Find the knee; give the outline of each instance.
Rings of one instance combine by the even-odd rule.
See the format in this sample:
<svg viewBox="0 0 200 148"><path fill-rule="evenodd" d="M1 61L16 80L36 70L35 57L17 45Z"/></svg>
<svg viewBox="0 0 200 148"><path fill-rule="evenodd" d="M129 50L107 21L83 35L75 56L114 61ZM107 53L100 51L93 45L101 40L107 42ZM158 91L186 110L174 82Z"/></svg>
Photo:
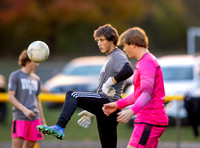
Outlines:
<svg viewBox="0 0 200 148"><path fill-rule="evenodd" d="M72 96L70 95L74 92L72 91L68 91L66 94L66 96Z"/></svg>
<svg viewBox="0 0 200 148"><path fill-rule="evenodd" d="M75 91L68 91L66 94L65 100L75 100L75 98L72 93Z"/></svg>

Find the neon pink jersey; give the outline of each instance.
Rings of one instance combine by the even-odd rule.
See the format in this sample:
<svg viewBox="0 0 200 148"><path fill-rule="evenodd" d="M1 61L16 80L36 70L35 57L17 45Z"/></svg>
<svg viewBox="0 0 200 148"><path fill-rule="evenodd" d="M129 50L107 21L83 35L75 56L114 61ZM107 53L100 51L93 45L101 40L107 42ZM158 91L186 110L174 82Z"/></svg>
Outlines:
<svg viewBox="0 0 200 148"><path fill-rule="evenodd" d="M128 105L135 103L141 94L142 92L146 91L150 93L151 94L151 98L150 100L143 108L136 112L136 117L135 122L142 122L151 124L156 125L164 125L164 126L168 125L168 117L166 114L164 107L165 92L164 91L164 83L163 78L162 71L159 64L158 63L156 57L150 53L147 53L136 63L133 78L134 89L134 93L121 100L118 100L117 103L120 109L121 109ZM130 108L134 111L134 106Z"/></svg>

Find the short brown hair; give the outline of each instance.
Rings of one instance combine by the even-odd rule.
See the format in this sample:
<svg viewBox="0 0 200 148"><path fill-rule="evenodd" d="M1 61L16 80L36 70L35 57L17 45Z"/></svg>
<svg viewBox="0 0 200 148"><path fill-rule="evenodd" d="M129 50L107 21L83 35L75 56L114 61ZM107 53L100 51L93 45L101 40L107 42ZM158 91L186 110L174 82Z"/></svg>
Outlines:
<svg viewBox="0 0 200 148"><path fill-rule="evenodd" d="M21 67L27 66L26 65L27 62L31 62L27 54L27 49L23 50L19 56L18 63Z"/></svg>
<svg viewBox="0 0 200 148"><path fill-rule="evenodd" d="M130 28L121 34L119 38L119 42L118 45L129 44L127 45L134 44L141 47L148 48L149 44L148 46L149 42L148 44L148 38L145 32L142 28L138 27L132 27L134 28Z"/></svg>
<svg viewBox="0 0 200 148"><path fill-rule="evenodd" d="M101 26L97 29L94 31L93 37L96 39L98 37L103 36L109 41L113 41L114 45L118 45L117 44L119 37L118 31L110 24L106 24L106 25Z"/></svg>

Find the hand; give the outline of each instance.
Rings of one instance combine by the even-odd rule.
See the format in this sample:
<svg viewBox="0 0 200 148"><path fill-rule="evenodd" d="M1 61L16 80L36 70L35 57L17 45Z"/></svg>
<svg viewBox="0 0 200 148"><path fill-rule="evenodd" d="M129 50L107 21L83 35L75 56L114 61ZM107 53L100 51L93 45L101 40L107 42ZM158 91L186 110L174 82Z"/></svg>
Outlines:
<svg viewBox="0 0 200 148"><path fill-rule="evenodd" d="M134 112L130 109L126 109L128 110L122 110L122 111L118 113L117 121L123 123L127 123L131 118L134 114Z"/></svg>
<svg viewBox="0 0 200 148"><path fill-rule="evenodd" d="M33 116L34 118L35 114L33 111L32 111L28 109L27 109L23 112L26 117L31 120Z"/></svg>
<svg viewBox="0 0 200 148"><path fill-rule="evenodd" d="M81 112L78 114L78 116L82 116L82 118L81 118L77 121L79 125L85 128L88 128L92 122L93 120L93 118L95 115L85 110Z"/></svg>
<svg viewBox="0 0 200 148"><path fill-rule="evenodd" d="M107 88L104 93L108 96L114 97L114 96L116 93L116 89L112 87L108 88Z"/></svg>
<svg viewBox="0 0 200 148"><path fill-rule="evenodd" d="M112 96L113 97L116 93L116 89L112 87L115 83L113 82L112 77L109 77L107 81L103 84L102 89L103 93L107 95L108 96Z"/></svg>
<svg viewBox="0 0 200 148"><path fill-rule="evenodd" d="M113 103L108 103L103 105L102 109L105 115L108 116L112 113L116 111L118 108L118 106L116 102L111 102Z"/></svg>

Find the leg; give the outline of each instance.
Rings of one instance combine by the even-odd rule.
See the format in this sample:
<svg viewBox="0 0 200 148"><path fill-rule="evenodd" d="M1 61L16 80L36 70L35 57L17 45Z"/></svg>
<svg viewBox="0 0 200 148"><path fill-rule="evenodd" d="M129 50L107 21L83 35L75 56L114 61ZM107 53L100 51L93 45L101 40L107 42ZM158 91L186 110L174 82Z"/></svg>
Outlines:
<svg viewBox="0 0 200 148"><path fill-rule="evenodd" d="M36 142L37 141L30 141L26 140L24 144L24 148L34 148L34 146Z"/></svg>
<svg viewBox="0 0 200 148"><path fill-rule="evenodd" d="M78 103L77 106L90 112L96 115L97 120L98 128L99 135L102 147L103 148L116 148L117 144L117 126L118 122L116 122L117 113L114 113L108 117L104 114L102 110L103 104L110 102L107 98L103 98L98 94L94 93L82 92L76 92L74 93L77 98Z"/></svg>
<svg viewBox="0 0 200 148"><path fill-rule="evenodd" d="M198 137L199 133L198 132L198 121L196 121L192 123L192 127L194 132L195 137ZM196 120L196 119L195 118L195 120Z"/></svg>
<svg viewBox="0 0 200 148"><path fill-rule="evenodd" d="M137 148L130 145L127 145L127 148Z"/></svg>
<svg viewBox="0 0 200 148"><path fill-rule="evenodd" d="M5 120L7 115L7 104L5 103L0 103L0 122L6 121ZM0 90L0 92L1 92L1 91Z"/></svg>
<svg viewBox="0 0 200 148"><path fill-rule="evenodd" d="M25 134L23 133L26 133L26 126L25 121L19 120L13 120L12 123L12 148L22 148L24 140L24 136Z"/></svg>
<svg viewBox="0 0 200 148"><path fill-rule="evenodd" d="M69 91L66 96L65 102L63 106L62 111L58 120L57 125L58 125L63 128L65 128L67 124L71 118L71 117L74 113L77 107L79 107L88 111L94 114L97 114L100 110L102 113L102 108L103 104L110 102L107 100L109 99L100 98L102 97L98 94L93 92L77 92Z"/></svg>
<svg viewBox="0 0 200 148"><path fill-rule="evenodd" d="M77 92L69 91L66 96L64 105L63 106L62 111L56 125L50 127L41 125L37 126L37 128L41 133L55 136L58 139L64 139L65 135L64 133L64 129L71 118L77 107L78 106L89 111L93 113L98 113L100 109L101 113L102 111L102 105L103 107L101 100L106 100L106 103L110 102L107 100L109 99L102 99L100 95L96 93L90 92ZM100 102L100 106L99 104Z"/></svg>
<svg viewBox="0 0 200 148"><path fill-rule="evenodd" d="M118 122L116 121L117 113L119 110L108 117L104 114L102 110L103 104L110 102L107 98L102 98L99 94L93 93L89 93L87 92L83 93L83 92L79 94L77 91L76 94L78 103L77 106L82 108L96 115L97 120L98 128L99 135L102 147L103 148L116 148L117 146L117 128ZM80 96L82 97L79 97Z"/></svg>
<svg viewBox="0 0 200 148"><path fill-rule="evenodd" d="M41 125L37 126L38 131L39 131L44 134L51 135L55 136L56 138L61 140L65 138L65 136L64 129L71 118L71 117L75 111L77 107L77 102L78 102L76 98L72 96L72 91L68 91L70 92L67 92L65 99L65 101L63 105L62 111L60 115L56 125L52 126L45 126Z"/></svg>
<svg viewBox="0 0 200 148"><path fill-rule="evenodd" d="M116 112L112 114L108 117L104 115L102 111L100 111L102 112L96 115L97 117L98 130L101 142L102 148L116 148L117 146L117 128L118 122L116 120L117 114Z"/></svg>
<svg viewBox="0 0 200 148"><path fill-rule="evenodd" d="M133 147L142 148L157 148L159 140L159 139L163 133L165 131L166 127L158 127L148 124L134 124L134 129L129 142L127 148L135 148Z"/></svg>
<svg viewBox="0 0 200 148"><path fill-rule="evenodd" d="M14 138L12 138L12 148L22 148L23 142L24 140L22 138L18 137Z"/></svg>
<svg viewBox="0 0 200 148"><path fill-rule="evenodd" d="M134 147L141 148L145 148L147 142L149 138L151 131L151 129L152 127L148 125L144 124L134 124L134 128L130 139L127 147L130 148Z"/></svg>
<svg viewBox="0 0 200 148"><path fill-rule="evenodd" d="M119 110L108 117L104 114L102 110L103 104L110 102L107 98L103 98L98 94L90 92L73 92L71 95L75 97L77 100L77 106L90 112L96 115L97 119L98 127L99 134L102 147L103 148L116 148L117 146L117 128L118 122L116 121L117 113Z"/></svg>
<svg viewBox="0 0 200 148"><path fill-rule="evenodd" d="M68 91L70 92L67 92L64 104L63 105L62 111L57 122L57 126L58 125L63 128L65 128L67 124L71 118L71 117L75 111L77 107L77 103L78 103L77 99L72 95L73 91Z"/></svg>
<svg viewBox="0 0 200 148"><path fill-rule="evenodd" d="M148 148L149 147L153 148L157 148L158 146L159 139L163 133L165 131L166 127L159 127L153 126L151 130L151 132L149 136L148 140L145 146L145 148L147 147Z"/></svg>

